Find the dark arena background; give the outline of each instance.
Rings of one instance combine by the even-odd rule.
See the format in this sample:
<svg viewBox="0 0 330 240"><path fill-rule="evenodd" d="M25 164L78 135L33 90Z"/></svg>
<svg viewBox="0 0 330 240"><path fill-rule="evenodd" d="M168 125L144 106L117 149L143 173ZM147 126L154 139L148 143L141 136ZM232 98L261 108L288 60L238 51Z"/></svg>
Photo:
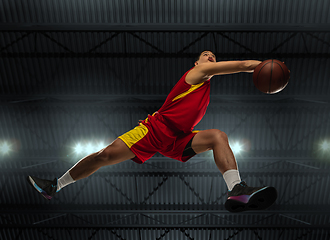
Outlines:
<svg viewBox="0 0 330 240"><path fill-rule="evenodd" d="M166 1L146 0L96 0L90 1L68 0L0 0L0 204L0 240L76 239L147 240L267 240L330 240L330 0L291 0L270 1L262 0L170 0ZM250 73L243 73L213 77L211 81L211 101L205 116L195 129L220 129L226 133L237 160L242 179L250 185L268 185L276 187L278 194L277 202L267 210L233 213L226 211L224 205L227 195L227 188L210 152L199 154L184 164L157 154L142 165L127 161L117 165L104 167L91 176L66 187L50 201L44 199L27 184L26 177L32 175L48 179L59 177L84 156L105 147L120 135L136 126L139 120L159 109L171 89L184 73L192 67L196 58L204 50L211 50L217 55L217 61L253 59L259 60L276 59L284 61L292 73L287 88L276 94L265 94L256 89Z"/></svg>

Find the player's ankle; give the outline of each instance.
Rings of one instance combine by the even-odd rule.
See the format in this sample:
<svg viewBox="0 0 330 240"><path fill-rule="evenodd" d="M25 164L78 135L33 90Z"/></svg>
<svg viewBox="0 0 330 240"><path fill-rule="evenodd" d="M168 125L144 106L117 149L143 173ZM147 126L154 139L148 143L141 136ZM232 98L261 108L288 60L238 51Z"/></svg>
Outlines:
<svg viewBox="0 0 330 240"><path fill-rule="evenodd" d="M229 191L231 191L235 185L241 182L241 177L240 179L239 171L236 169L231 169L229 170L228 170L223 173L223 177L227 185Z"/></svg>
<svg viewBox="0 0 330 240"><path fill-rule="evenodd" d="M75 182L75 181L71 176L69 171L67 171L63 176L58 179L58 183L57 190L58 191L64 187L70 184Z"/></svg>

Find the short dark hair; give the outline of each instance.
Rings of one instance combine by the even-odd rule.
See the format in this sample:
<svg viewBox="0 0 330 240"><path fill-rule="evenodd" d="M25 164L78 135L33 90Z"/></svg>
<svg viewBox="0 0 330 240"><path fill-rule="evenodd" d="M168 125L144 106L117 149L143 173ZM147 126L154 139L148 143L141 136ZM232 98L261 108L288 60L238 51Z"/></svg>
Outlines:
<svg viewBox="0 0 330 240"><path fill-rule="evenodd" d="M214 53L212 51L208 50L204 50L196 57L196 61L199 61L200 57L202 53L208 51Z"/></svg>

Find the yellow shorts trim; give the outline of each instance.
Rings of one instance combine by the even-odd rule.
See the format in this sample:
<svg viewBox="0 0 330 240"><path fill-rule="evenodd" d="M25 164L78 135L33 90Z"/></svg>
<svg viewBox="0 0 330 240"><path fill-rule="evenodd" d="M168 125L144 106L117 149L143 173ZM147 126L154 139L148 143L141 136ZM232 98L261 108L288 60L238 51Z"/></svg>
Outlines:
<svg viewBox="0 0 330 240"><path fill-rule="evenodd" d="M140 140L148 133L148 129L145 125L141 124L140 125L129 131L118 137L120 139L125 142L126 145L130 148L136 143Z"/></svg>

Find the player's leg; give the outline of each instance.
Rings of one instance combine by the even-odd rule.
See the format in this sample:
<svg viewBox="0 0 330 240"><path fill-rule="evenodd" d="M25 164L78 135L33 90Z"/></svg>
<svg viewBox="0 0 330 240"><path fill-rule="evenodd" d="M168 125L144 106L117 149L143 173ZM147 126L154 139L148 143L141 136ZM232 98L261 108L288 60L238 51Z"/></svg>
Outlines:
<svg viewBox="0 0 330 240"><path fill-rule="evenodd" d="M230 190L237 184L241 182L235 158L233 153L229 145L227 135L223 132L214 128L209 130L199 131L186 145L182 154L183 159L187 156L192 156L209 150L213 150L214 159L217 166L220 171L223 175L225 181L229 190Z"/></svg>
<svg viewBox="0 0 330 240"><path fill-rule="evenodd" d="M233 153L229 145L227 135L223 132L219 130L215 129L208 129L210 130L199 131L194 137L192 141L192 148L196 154L204 152L209 150L213 150L214 159L217 166L222 174L229 170L236 169L237 171L237 164Z"/></svg>
<svg viewBox="0 0 330 240"><path fill-rule="evenodd" d="M91 154L87 156L82 159L69 170L59 179L55 178L53 181L42 179L36 177L28 176L28 181L38 192L42 194L45 198L50 200L61 188L80 179L88 177L100 168L104 166L116 164L135 157L135 155L127 146L122 140L118 138L112 143L108 146L98 152Z"/></svg>
<svg viewBox="0 0 330 240"><path fill-rule="evenodd" d="M71 177L76 181L80 179L85 178L92 174L100 168L104 166L117 164L126 160L134 158L135 156L134 154L122 140L118 138L115 141L105 148L82 159L75 165L69 170Z"/></svg>
<svg viewBox="0 0 330 240"><path fill-rule="evenodd" d="M257 210L266 209L274 203L277 197L277 192L275 188L271 187L249 187L246 183L241 181L237 167L237 164L233 153L229 145L227 136L223 131L213 129L198 132L194 137L192 141L191 146L196 154L213 149L214 159L216 164L223 176L228 188L228 198L225 204L226 210L233 212L239 212L249 210Z"/></svg>

